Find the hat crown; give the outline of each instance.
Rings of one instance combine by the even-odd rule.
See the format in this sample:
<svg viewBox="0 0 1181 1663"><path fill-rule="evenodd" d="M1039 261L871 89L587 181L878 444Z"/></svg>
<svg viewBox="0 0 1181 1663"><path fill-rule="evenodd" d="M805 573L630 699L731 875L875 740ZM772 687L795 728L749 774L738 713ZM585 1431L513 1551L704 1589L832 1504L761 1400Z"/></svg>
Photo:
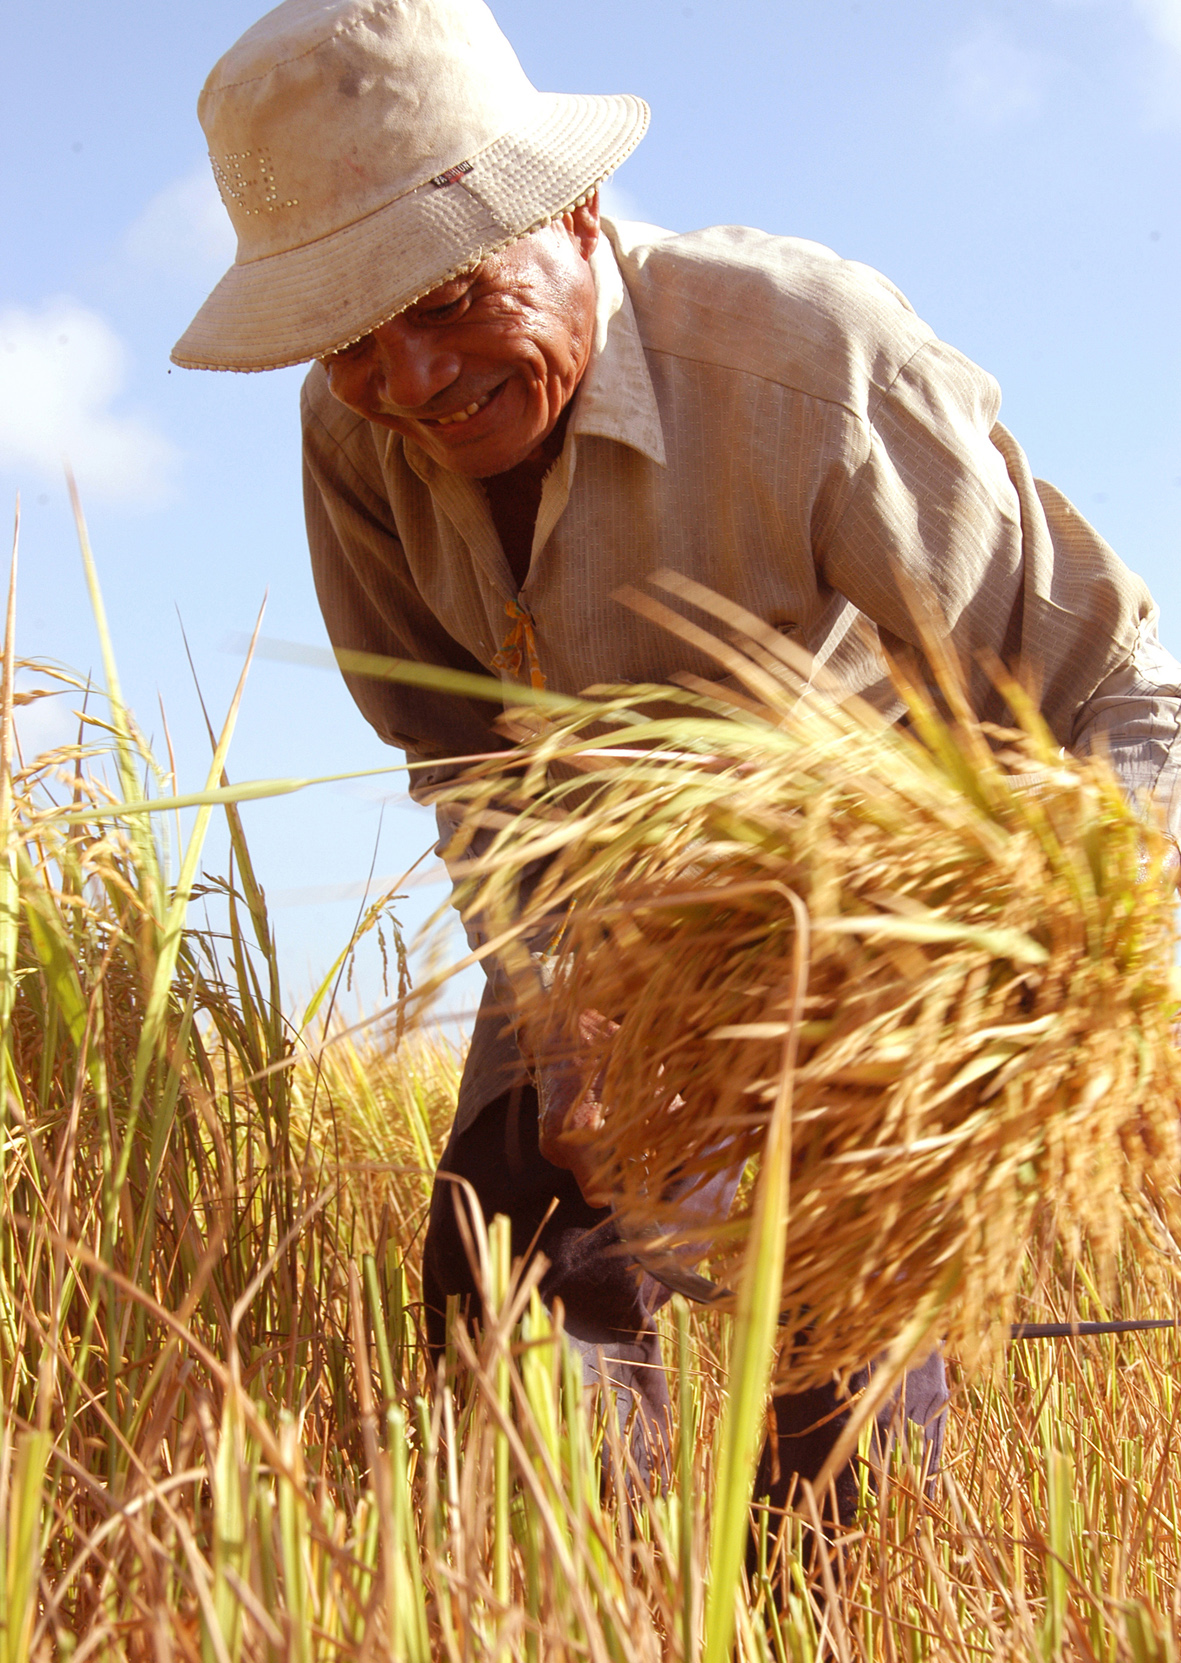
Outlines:
<svg viewBox="0 0 1181 1663"><path fill-rule="evenodd" d="M534 90L483 0L285 0L250 29L216 64L198 102L214 172L238 237L237 256L174 348L173 362L192 367L248 370L274 368L328 355L359 339L441 284L580 203L634 148L647 128L648 106L630 95L566 94Z"/></svg>
<svg viewBox="0 0 1181 1663"><path fill-rule="evenodd" d="M249 262L322 237L354 223L461 163L525 120L539 98L483 0L286 0L251 28L214 66L197 106L219 189L238 237L237 264Z"/></svg>

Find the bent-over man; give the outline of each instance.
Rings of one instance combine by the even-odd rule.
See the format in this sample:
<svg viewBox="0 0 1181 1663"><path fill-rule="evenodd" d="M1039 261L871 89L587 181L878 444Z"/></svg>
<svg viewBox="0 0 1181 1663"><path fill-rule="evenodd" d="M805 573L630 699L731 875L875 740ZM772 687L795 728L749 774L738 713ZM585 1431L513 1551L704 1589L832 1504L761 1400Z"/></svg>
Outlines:
<svg viewBox="0 0 1181 1663"><path fill-rule="evenodd" d="M852 692L898 715L882 651L918 647L909 598L916 592L945 618L983 717L1004 718L979 662L987 651L1039 685L1042 713L1061 745L1079 754L1103 745L1129 791L1161 800L1176 827L1181 668L1160 649L1150 594L1059 492L1032 477L1022 450L997 419L1000 397L994 380L935 337L889 281L814 244L730 226L684 235L600 219L597 187L641 139L649 114L639 98L547 95L533 89L482 0L287 0L248 32L214 68L199 103L216 177L239 238L237 258L173 352L177 364L251 371L313 360L303 399L308 534L319 599L334 646L578 692L590 684L714 676L715 666L614 599L621 586L668 567L737 602L798 643ZM470 1180L487 1214L508 1214L518 1254L534 1242L550 1263L541 1290L564 1304L567 1333L656 1435L668 1404L653 1316L668 1291L615 1252L612 1221L538 1145L538 1087L545 1098L548 1059L501 1018L491 994L478 1018L442 1169ZM428 802L455 757L501 747L488 706L348 673L354 699L382 739L433 765L415 775L415 793ZM765 1473L781 1501L794 1474L815 1477L847 1414L833 1387L776 1400L779 1446ZM428 1337L440 1347L447 1296L474 1292L447 1185L438 1186L423 1250ZM922 1424L937 1463L946 1393L938 1354L909 1377L904 1411Z"/></svg>

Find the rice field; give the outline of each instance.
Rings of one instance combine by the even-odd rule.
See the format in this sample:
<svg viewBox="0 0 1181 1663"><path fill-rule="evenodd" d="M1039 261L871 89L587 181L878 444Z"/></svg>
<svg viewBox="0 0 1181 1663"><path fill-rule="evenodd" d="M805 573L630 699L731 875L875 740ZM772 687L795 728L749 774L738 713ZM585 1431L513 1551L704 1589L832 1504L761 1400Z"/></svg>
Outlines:
<svg viewBox="0 0 1181 1663"><path fill-rule="evenodd" d="M15 646L10 614L0 719L0 1206L0 1663L27 1659L236 1660L639 1660L1072 1659L1138 1663L1175 1658L1181 1624L1178 1333L1012 1344L989 1372L956 1377L945 1472L928 1499L904 1441L874 1488L864 1470L859 1517L841 1541L814 1552L815 1496L782 1528L748 1503L779 1278L748 1253L735 1315L674 1303L661 1316L674 1407L671 1474L656 1494L635 1483L614 1413L585 1388L576 1362L495 1220L474 1237L489 1322L476 1338L454 1323L444 1363L432 1372L423 1344L417 1257L432 1173L448 1124L461 1060L426 1031L342 1033L282 1011L274 934L224 770L232 718L197 789L182 795L125 710L108 654L103 701L90 692L78 745L32 760L13 751ZM1117 1259L1110 1277L1050 1236L1024 1260L1017 1314L1032 1320L1168 1314L1138 1255ZM193 928L189 905L211 816L227 817L234 861L223 882L226 930ZM773 1249L784 1228L770 1151L753 1205Z"/></svg>

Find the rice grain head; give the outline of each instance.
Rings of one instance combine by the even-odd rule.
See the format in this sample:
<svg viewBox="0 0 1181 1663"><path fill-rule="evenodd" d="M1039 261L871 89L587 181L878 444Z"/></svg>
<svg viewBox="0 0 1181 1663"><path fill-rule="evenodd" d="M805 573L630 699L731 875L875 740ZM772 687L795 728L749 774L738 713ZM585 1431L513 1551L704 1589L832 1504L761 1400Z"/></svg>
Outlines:
<svg viewBox="0 0 1181 1663"><path fill-rule="evenodd" d="M746 1185L727 1219L689 1204L707 1181L757 1162L793 1041L791 1204L782 1292L783 1345L778 1373L794 1389L855 1369L890 1345L923 1306L935 1304L949 1344L968 1365L986 1358L1007 1330L1024 1250L1049 1232L1075 1254L1085 1243L1103 1264L1130 1247L1171 1303L1181 1080L1175 1045L1173 886L1160 880L1168 842L1123 796L1105 760L1063 758L1019 686L1003 685L1018 725L1005 732L973 720L946 661L940 671L947 706L899 676L910 720L895 728L866 706L818 694L790 655L751 639L723 648L735 695L634 687L605 691L562 721L529 721L528 737L502 764L481 764L450 790L474 826L495 828L490 850L470 863L462 903L499 942L520 1020L600 1082L605 1114L585 1135L626 1237L691 1258L707 1248L716 1280L733 1286L751 1220ZM805 904L809 941L799 1023L788 1023L797 927L792 895ZM576 1018L590 1008L619 1024L587 1057Z"/></svg>

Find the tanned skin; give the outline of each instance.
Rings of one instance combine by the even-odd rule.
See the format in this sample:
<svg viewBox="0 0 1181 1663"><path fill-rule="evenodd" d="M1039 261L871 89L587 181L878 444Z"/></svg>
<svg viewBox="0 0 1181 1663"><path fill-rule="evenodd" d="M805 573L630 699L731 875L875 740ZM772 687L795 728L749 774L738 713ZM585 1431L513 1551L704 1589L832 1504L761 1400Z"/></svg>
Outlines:
<svg viewBox="0 0 1181 1663"><path fill-rule="evenodd" d="M525 581L544 476L561 450L571 400L589 361L594 329L595 293L589 262L600 232L597 193L588 203L484 260L475 269L441 286L356 343L322 360L333 396L363 417L413 440L441 467L482 481L502 547L519 588Z"/></svg>

